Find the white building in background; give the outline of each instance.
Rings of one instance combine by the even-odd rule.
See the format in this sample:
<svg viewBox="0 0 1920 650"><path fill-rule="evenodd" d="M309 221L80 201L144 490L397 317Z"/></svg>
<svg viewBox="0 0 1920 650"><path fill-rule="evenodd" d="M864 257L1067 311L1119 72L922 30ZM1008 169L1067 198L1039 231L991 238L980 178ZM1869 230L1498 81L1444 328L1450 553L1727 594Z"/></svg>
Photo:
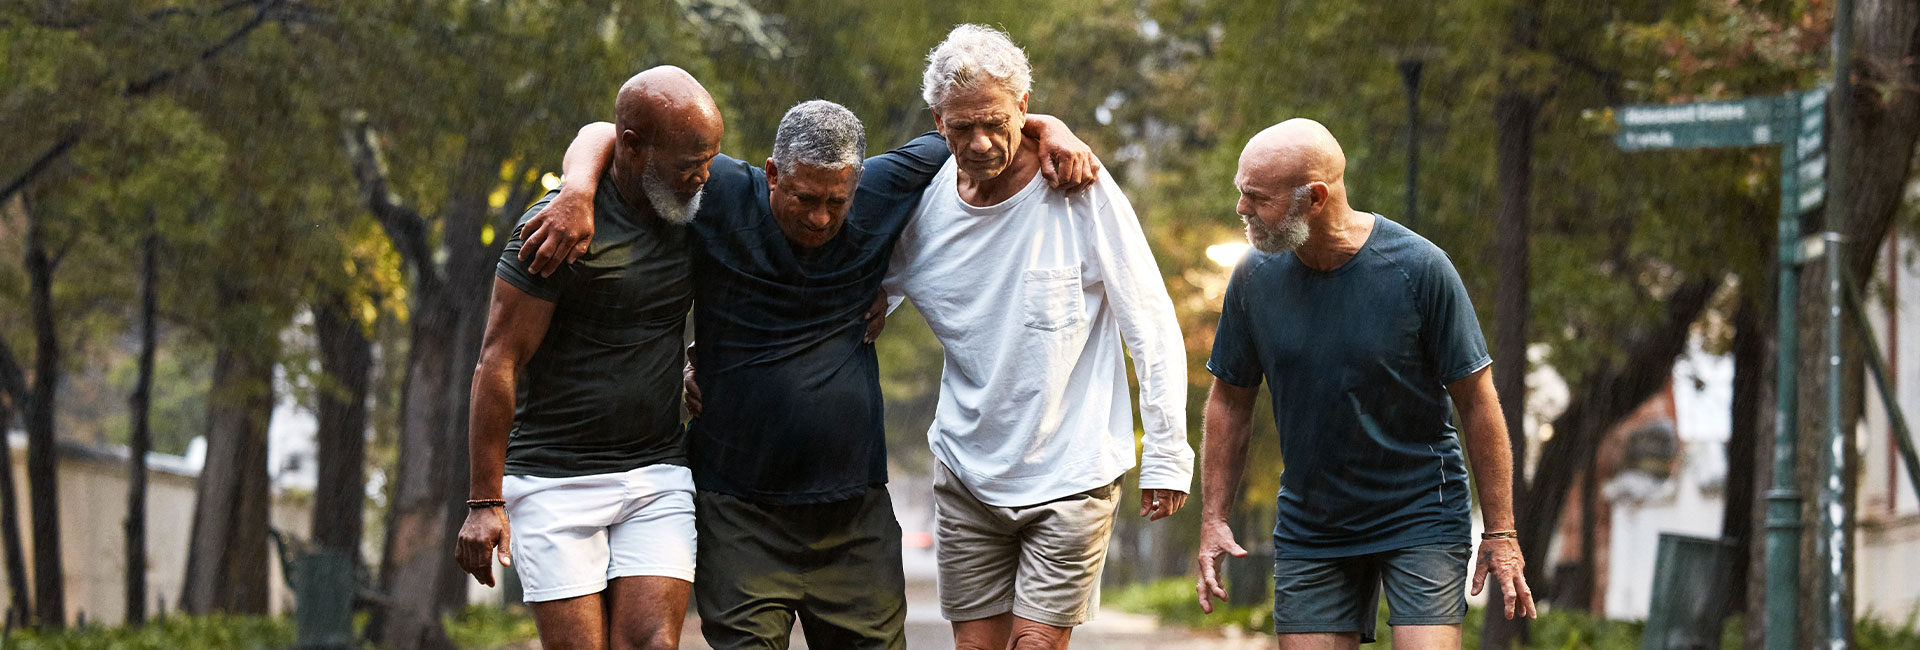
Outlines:
<svg viewBox="0 0 1920 650"><path fill-rule="evenodd" d="M60 533L65 584L65 608L71 624L83 616L91 623L118 624L125 619L125 529L129 457L125 448L90 446L63 440L57 447ZM149 616L162 611L173 613L182 592L199 465L184 457L154 453L148 455L147 603ZM26 484L26 436L16 433L6 437L14 475L23 546L31 558L32 535ZM309 499L289 499L277 489L270 513L272 528L305 539L310 526ZM289 612L293 596L281 576L279 556L269 545L269 609L275 614ZM0 564L0 586L5 584L5 564Z"/></svg>
<svg viewBox="0 0 1920 650"><path fill-rule="evenodd" d="M1859 612L1901 624L1920 611L1920 504L1896 446L1892 425L1881 401L1882 397L1870 375L1866 381L1866 412L1858 437L1860 462L1856 517L1858 522L1855 557L1856 604ZM1911 427L1920 416L1920 347L1920 294L1920 245L1910 238L1890 237L1868 291L1867 317L1886 360L1894 396Z"/></svg>
<svg viewBox="0 0 1920 650"><path fill-rule="evenodd" d="M1604 547L1597 555L1605 617L1617 619L1645 619L1650 602L1654 559L1661 532L1712 538L1720 535L1727 472L1725 448L1730 432L1732 364L1728 358L1703 354L1695 347L1676 363L1671 390L1655 398L1611 434L1598 462L1602 485L1597 511ZM1897 447L1893 429L1871 375L1866 378L1866 414L1857 432L1858 486L1855 498L1858 527L1854 547L1856 614L1901 625L1920 612L1920 503ZM1887 245L1869 289L1868 320L1887 362L1895 396L1910 425L1920 425L1920 329L1920 242L1897 238ZM1577 557L1578 538L1563 520L1553 557L1563 562ZM1671 436L1671 463L1665 467L1632 459L1662 456L1658 438ZM1635 452L1635 438L1651 444ZM1578 508L1569 507L1577 524Z"/></svg>
<svg viewBox="0 0 1920 650"><path fill-rule="evenodd" d="M1604 580L1604 613L1611 619L1646 619L1651 602L1654 565L1660 533L1675 533L1707 538L1719 538L1722 528L1727 471L1726 446L1731 430L1731 390L1734 365L1729 357L1705 354L1696 344L1675 365L1668 394L1654 398L1654 414L1621 430L1611 477L1604 478L1599 495L1606 503L1608 573Z"/></svg>

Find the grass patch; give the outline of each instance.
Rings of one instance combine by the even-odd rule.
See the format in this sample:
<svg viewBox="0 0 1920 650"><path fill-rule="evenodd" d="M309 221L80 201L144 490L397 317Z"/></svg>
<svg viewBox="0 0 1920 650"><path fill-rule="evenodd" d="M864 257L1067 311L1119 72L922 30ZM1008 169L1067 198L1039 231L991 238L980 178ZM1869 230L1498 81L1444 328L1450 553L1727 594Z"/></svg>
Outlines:
<svg viewBox="0 0 1920 650"><path fill-rule="evenodd" d="M200 617L176 616L134 627L87 627L47 632L24 631L16 633L4 645L10 650L173 650L184 648L211 650L264 650L291 647L295 639L294 623L286 617L253 617L213 615Z"/></svg>
<svg viewBox="0 0 1920 650"><path fill-rule="evenodd" d="M538 635L534 620L529 610L523 606L500 607L496 606L470 606L454 615L446 617L444 621L449 638L460 648L488 649L535 639Z"/></svg>

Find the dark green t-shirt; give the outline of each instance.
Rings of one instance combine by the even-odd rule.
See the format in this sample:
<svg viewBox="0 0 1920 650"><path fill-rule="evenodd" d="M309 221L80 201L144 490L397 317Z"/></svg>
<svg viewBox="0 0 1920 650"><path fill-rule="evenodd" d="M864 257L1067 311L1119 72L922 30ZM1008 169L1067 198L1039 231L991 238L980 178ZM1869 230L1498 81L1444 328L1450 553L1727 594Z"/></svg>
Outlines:
<svg viewBox="0 0 1920 650"><path fill-rule="evenodd" d="M1307 267L1292 253L1249 253L1236 268L1229 283L1208 369L1224 383L1245 387L1268 383L1285 467L1281 474L1274 534L1276 558L1316 558L1355 556L1438 542L1469 542L1470 529L1467 475L1458 437L1450 419L1448 385L1489 365L1487 346L1463 284L1445 253L1424 238L1377 214L1368 242L1344 265L1327 272Z"/></svg>
<svg viewBox="0 0 1920 650"><path fill-rule="evenodd" d="M685 465L680 416L685 318L692 300L687 227L666 223L650 207L627 204L612 184L608 174L599 183L594 204L595 232L586 255L544 278L531 273L518 256L524 223L547 206L559 191L550 192L524 213L496 268L497 276L532 296L555 303L554 313L542 342L517 379L515 420L508 443L505 474L544 477L566 477L621 472L657 463Z"/></svg>

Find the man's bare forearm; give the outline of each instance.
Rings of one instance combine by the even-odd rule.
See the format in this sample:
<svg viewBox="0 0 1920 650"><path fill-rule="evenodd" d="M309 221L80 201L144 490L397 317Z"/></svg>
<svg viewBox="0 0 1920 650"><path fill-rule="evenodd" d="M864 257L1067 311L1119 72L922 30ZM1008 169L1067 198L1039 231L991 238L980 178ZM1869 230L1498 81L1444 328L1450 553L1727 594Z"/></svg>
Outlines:
<svg viewBox="0 0 1920 650"><path fill-rule="evenodd" d="M470 395L469 431L470 480L469 499L501 499L506 447L515 407L515 371L510 361L483 353L483 357L475 372Z"/></svg>
<svg viewBox="0 0 1920 650"><path fill-rule="evenodd" d="M616 134L614 125L606 122L595 122L582 127L574 141L570 143L563 157L562 166L563 179L569 182L567 187L591 194L599 178L608 165L612 155Z"/></svg>
<svg viewBox="0 0 1920 650"><path fill-rule="evenodd" d="M1245 457L1250 437L1253 394L1254 389L1236 387L1216 380L1210 392L1203 421L1202 488L1202 525L1226 523L1232 512L1245 466Z"/></svg>
<svg viewBox="0 0 1920 650"><path fill-rule="evenodd" d="M1470 460L1476 492L1479 498L1484 524L1488 530L1515 530L1512 493L1514 465L1511 443L1502 410L1489 378L1477 375L1461 382L1485 382L1469 390L1457 392L1455 398L1464 429L1464 441Z"/></svg>
<svg viewBox="0 0 1920 650"><path fill-rule="evenodd" d="M1024 137L1038 140L1043 138L1049 129L1058 129L1067 130L1068 128L1063 121L1051 115L1046 114L1028 113L1021 130Z"/></svg>

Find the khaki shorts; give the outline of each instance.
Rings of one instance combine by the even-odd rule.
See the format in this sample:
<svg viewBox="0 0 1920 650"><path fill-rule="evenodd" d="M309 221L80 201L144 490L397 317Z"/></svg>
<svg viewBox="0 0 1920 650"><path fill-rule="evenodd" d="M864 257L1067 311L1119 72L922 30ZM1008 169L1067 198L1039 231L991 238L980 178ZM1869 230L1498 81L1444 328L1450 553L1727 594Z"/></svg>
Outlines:
<svg viewBox="0 0 1920 650"><path fill-rule="evenodd" d="M999 507L980 502L943 463L939 464L934 486L934 508L938 536L939 592L943 616L950 621L970 621L1007 613L1044 624L1071 628L1091 619L1098 609L1099 585L1120 492L1118 479L1112 484L1045 503L1021 507Z"/></svg>

